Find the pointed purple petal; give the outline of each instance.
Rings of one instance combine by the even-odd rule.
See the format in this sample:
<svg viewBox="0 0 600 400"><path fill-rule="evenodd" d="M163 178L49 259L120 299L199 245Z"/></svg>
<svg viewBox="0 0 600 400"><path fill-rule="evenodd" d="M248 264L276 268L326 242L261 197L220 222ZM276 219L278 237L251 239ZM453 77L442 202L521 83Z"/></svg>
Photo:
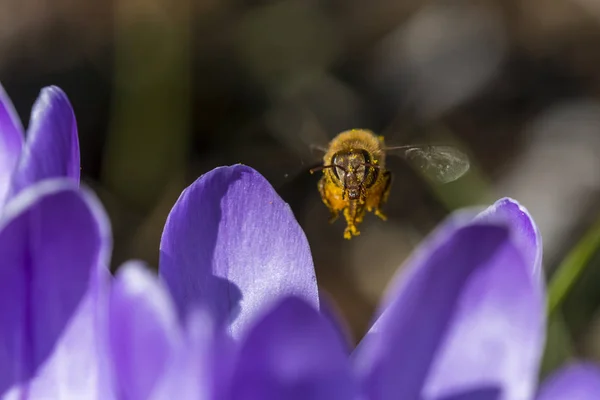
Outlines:
<svg viewBox="0 0 600 400"><path fill-rule="evenodd" d="M215 348L214 325L208 313L193 311L188 318L184 329L177 317L174 306L168 292L158 279L154 276L139 262L130 262L122 266L114 282L110 302L109 323L110 341L109 350L115 386L116 398L128 399L177 400L195 400L212 398L213 381L216 374L215 364L211 363L211 353ZM219 361L224 362L225 354L221 353Z"/></svg>
<svg viewBox="0 0 600 400"><path fill-rule="evenodd" d="M0 86L0 206L3 204L8 192L12 174L19 158L23 144L23 130L20 119L15 111L11 101L1 85Z"/></svg>
<svg viewBox="0 0 600 400"><path fill-rule="evenodd" d="M79 184L80 174L80 160L79 145L76 121L71 105L65 93L57 87L53 86L43 89L33 107L25 145L12 181L10 195L13 196L26 187L36 182L49 178L64 177L72 179L75 183Z"/></svg>
<svg viewBox="0 0 600 400"><path fill-rule="evenodd" d="M203 394L202 399L225 398L223 394L229 390L234 366L239 349L239 342L234 340L217 326L208 311L201 309L194 309L188 316L185 325L188 354L196 361L193 367L197 371L194 380L194 384L199 387L199 392ZM198 396L193 399L197 400Z"/></svg>
<svg viewBox="0 0 600 400"><path fill-rule="evenodd" d="M544 382L538 395L537 400L597 400L600 396L600 366L589 363L577 363L564 368L555 373Z"/></svg>
<svg viewBox="0 0 600 400"><path fill-rule="evenodd" d="M471 208L456 211L444 224L443 229L448 229L452 226L459 227L474 222L488 222L505 226L509 229L512 240L519 248L531 274L538 279L540 285L544 285L542 265L542 254L543 248L541 235L537 226L527 210L515 200L508 198L502 198L489 207L482 211ZM387 288L377 312L378 316L396 296L397 283L393 283ZM397 276L395 280L404 278L401 276Z"/></svg>
<svg viewBox="0 0 600 400"><path fill-rule="evenodd" d="M545 309L544 286L541 272L541 238L534 222L525 209L512 199L502 199L475 218L475 221L496 223L508 226L512 245L520 253L523 263L511 262L508 254L503 255L506 261L497 261L500 267L474 279L463 292L460 306L433 365L425 390L426 395L438 397L487 383L500 388L507 398L531 398L536 384L539 364L545 342Z"/></svg>
<svg viewBox="0 0 600 400"><path fill-rule="evenodd" d="M0 393L36 375L30 388L23 388L29 393L41 392L50 398L60 398L59 394L72 389L74 393L97 390L102 384L96 356L89 347L85 353L77 350L87 347L82 342L87 342L91 347L93 341L90 337L97 329L94 313L88 311L96 306L96 297L103 273L107 273L107 265L110 248L109 229L107 219L100 206L94 198L78 190L71 181L57 179L40 183L25 190L6 205L0 225L0 292L5 300L0 303Z"/></svg>
<svg viewBox="0 0 600 400"><path fill-rule="evenodd" d="M298 295L318 308L318 294L315 274L308 242L288 205L280 198L271 186L257 171L245 166L237 165L230 167L220 167L204 175L184 191L173 208L166 222L161 242L160 273L168 285L180 311L180 316L185 316L188 309L195 304L200 304L209 309L219 321L227 323L234 337L239 337L241 331L257 312L275 299L285 295Z"/></svg>
<svg viewBox="0 0 600 400"><path fill-rule="evenodd" d="M94 283L82 300L75 313L70 319L50 355L38 369L34 378L21 388L22 394L27 393L30 399L68 399L72 398L93 400L98 399L113 399L110 377L106 362L106 351L102 345L106 326L102 318L106 311L107 296L110 272L106 270L98 275L103 278Z"/></svg>
<svg viewBox="0 0 600 400"><path fill-rule="evenodd" d="M510 261L522 265L515 250L511 252L508 260L498 258L508 243L509 232L503 227L486 224L474 224L458 227L456 221L450 220L430 237L418 250L410 261L403 280L398 282L399 287L394 288L396 295L355 351L354 356L357 368L364 380L369 395L374 399L396 399L399 393L405 398L419 398L435 355L452 321L455 311L459 307L462 293L473 279L501 268L500 262Z"/></svg>
<svg viewBox="0 0 600 400"><path fill-rule="evenodd" d="M185 400L192 400L217 398L220 391L215 391L221 371L223 365L229 366L231 362L231 354L221 345L219 333L215 329L215 325L209 313L202 310L194 310L189 315L185 324L184 341L182 346L177 346L173 362L160 386L153 395L152 400L168 400L172 399Z"/></svg>
<svg viewBox="0 0 600 400"><path fill-rule="evenodd" d="M522 253L525 261L530 268L533 275L542 279L542 252L543 248L541 234L533 219L525 207L519 204L516 200L509 198L504 198L499 200L476 217L476 220L489 221L495 221L499 223L503 223L509 226L514 243L518 246Z"/></svg>
<svg viewBox="0 0 600 400"><path fill-rule="evenodd" d="M175 309L167 292L143 265L131 261L120 269L114 281L110 296L109 319L109 352L113 367L116 384L116 392L119 398L130 399L141 399L150 398L151 394L162 385L161 381L166 377L170 369L175 367L177 347L183 345L183 337Z"/></svg>
<svg viewBox="0 0 600 400"><path fill-rule="evenodd" d="M463 290L454 317L433 363L424 393L429 397L438 398L451 393L490 384L500 388L505 398L532 398L537 382L539 364L542 356L545 340L545 299L543 289L536 278L531 275L530 264L524 263L520 246L512 241L497 253L489 269L474 276Z"/></svg>
<svg viewBox="0 0 600 400"><path fill-rule="evenodd" d="M512 199L502 199L476 217L472 212L458 212L444 224L432 237L442 236L458 227L482 223L508 227L510 243L498 251L493 267L488 268L485 274L478 273L472 277L462 290L456 313L447 328L442 344L434 358L425 385L425 394L438 398L461 398L471 396L475 398L494 398L501 390L512 396L531 396L545 338L544 289L541 273L541 238L534 222L524 208ZM408 278L400 275L400 281L393 284L382 303L381 314L392 307ZM408 263L411 270L425 259L431 246L429 239ZM495 357L495 363L489 363L488 351L502 352L502 357ZM377 341L376 335L372 334L360 346L368 348L369 342ZM501 332L501 328L505 329L507 333ZM471 346L465 349L465 343Z"/></svg>
<svg viewBox="0 0 600 400"><path fill-rule="evenodd" d="M208 363L204 362L207 350L206 346L178 346L174 351L172 360L162 379L158 382L151 396L151 400L193 400L217 398L211 397L212 377L213 371Z"/></svg>
<svg viewBox="0 0 600 400"><path fill-rule="evenodd" d="M326 320L310 305L298 298L290 297L281 301L264 317L257 322L243 342L238 361L233 377L231 399L235 400L256 399L270 400L281 399L347 400L357 398L357 388L353 378L344 347L337 334Z"/></svg>

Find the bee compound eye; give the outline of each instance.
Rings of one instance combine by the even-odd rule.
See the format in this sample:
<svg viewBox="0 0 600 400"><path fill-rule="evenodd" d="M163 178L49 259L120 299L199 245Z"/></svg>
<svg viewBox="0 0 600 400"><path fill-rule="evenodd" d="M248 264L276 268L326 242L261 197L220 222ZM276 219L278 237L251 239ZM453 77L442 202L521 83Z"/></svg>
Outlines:
<svg viewBox="0 0 600 400"><path fill-rule="evenodd" d="M364 161L364 163L369 164L371 163L371 156L369 152L365 150L363 150L361 151Z"/></svg>
<svg viewBox="0 0 600 400"><path fill-rule="evenodd" d="M345 177L345 172L342 168L338 167L334 167L333 170L335 177L339 180L343 181Z"/></svg>

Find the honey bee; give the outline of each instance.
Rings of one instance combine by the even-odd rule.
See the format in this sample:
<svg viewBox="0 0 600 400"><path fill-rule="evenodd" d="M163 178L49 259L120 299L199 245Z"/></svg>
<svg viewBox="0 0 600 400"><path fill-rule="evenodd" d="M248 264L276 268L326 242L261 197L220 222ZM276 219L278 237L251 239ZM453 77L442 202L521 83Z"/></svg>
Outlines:
<svg viewBox="0 0 600 400"><path fill-rule="evenodd" d="M388 219L382 210L388 199L392 182L392 173L386 169L386 155L400 155L435 181L446 183L457 179L467 172L469 165L467 156L452 146L410 145L386 147L383 136L377 136L372 131L363 129L352 129L338 134L329 144L328 148L324 149L323 164L310 170L310 174L316 171L324 172L318 184L318 189L323 202L331 212L330 222L332 223L338 219L340 211L344 215L347 225L344 232L344 238L349 239L360 234L357 226L362 222L366 212L372 212L384 221Z"/></svg>

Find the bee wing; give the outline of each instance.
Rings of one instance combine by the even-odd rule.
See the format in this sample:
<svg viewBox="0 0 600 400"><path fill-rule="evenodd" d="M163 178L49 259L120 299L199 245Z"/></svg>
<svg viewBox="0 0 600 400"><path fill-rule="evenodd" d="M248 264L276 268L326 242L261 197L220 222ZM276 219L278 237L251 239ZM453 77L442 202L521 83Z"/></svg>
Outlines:
<svg viewBox="0 0 600 400"><path fill-rule="evenodd" d="M285 175L292 178L322 164L323 157L327 151L328 144L331 139L312 112L297 102L292 101L282 102L265 114L265 123L271 135L293 156L286 159Z"/></svg>
<svg viewBox="0 0 600 400"><path fill-rule="evenodd" d="M292 101L282 102L265 114L265 122L271 134L280 142L298 155L308 160L315 161L322 157L326 151L330 138L313 113L301 104Z"/></svg>
<svg viewBox="0 0 600 400"><path fill-rule="evenodd" d="M385 147L386 153L399 156L403 158L412 166L423 173L428 178L441 183L447 183L458 179L466 173L470 167L468 156L456 148L451 146L435 145L404 145L406 146Z"/></svg>

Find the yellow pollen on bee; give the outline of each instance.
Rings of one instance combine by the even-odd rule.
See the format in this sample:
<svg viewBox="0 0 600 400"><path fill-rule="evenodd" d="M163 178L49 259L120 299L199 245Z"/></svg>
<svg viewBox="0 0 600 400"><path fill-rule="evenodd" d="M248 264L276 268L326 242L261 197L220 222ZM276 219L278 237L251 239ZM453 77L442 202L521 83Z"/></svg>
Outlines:
<svg viewBox="0 0 600 400"><path fill-rule="evenodd" d="M340 211L346 221L346 227L343 238L350 239L360 234L358 227L363 221L365 212L374 212L380 219L386 219L381 208L387 200L391 179L391 174L383 168L385 161L378 158L383 158L383 136L377 136L369 131L358 129L352 129L339 135L331 142L324 162L340 169L331 169L324 173L318 184L320 196L331 213L329 220L331 222L337 220ZM351 199L345 183L351 183L352 187L358 189L360 196ZM366 166L371 164L377 165L378 172ZM346 172L338 176L337 171ZM360 177L357 171L362 171ZM335 159L335 163L329 163Z"/></svg>

